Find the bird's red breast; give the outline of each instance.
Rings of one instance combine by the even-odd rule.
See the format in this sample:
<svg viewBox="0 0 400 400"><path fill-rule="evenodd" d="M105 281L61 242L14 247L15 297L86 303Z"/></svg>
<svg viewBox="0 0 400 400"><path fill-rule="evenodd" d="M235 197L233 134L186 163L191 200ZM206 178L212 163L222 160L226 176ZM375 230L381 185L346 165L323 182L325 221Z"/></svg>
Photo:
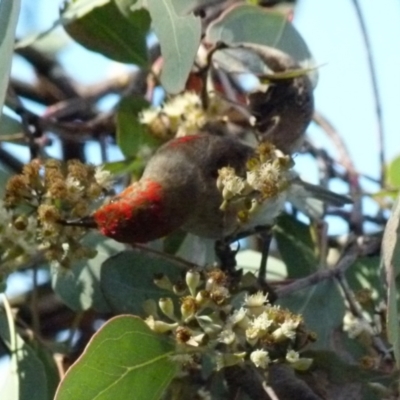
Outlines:
<svg viewBox="0 0 400 400"><path fill-rule="evenodd" d="M161 185L156 182L148 180L145 180L135 183L128 187L110 202L97 210L93 215L100 231L104 235L125 243L140 242L147 242L163 235L165 229L166 231L163 198L163 191Z"/></svg>

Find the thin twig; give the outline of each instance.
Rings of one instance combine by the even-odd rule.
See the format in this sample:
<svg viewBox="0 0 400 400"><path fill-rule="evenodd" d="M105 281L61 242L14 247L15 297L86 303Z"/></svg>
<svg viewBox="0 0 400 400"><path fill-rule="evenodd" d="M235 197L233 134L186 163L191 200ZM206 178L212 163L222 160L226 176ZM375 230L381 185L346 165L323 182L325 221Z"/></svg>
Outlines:
<svg viewBox="0 0 400 400"><path fill-rule="evenodd" d="M299 279L292 283L276 289L276 293L279 298L286 296L298 291L317 284L322 281L336 277L338 274L342 273L350 267L356 260L359 255L359 251L358 247L353 248L345 255L344 255L334 267L329 269L321 269L305 278Z"/></svg>
<svg viewBox="0 0 400 400"><path fill-rule="evenodd" d="M380 166L380 181L382 187L385 182L385 160L384 137L384 132L382 112L381 101L379 93L376 70L372 54L372 47L370 42L366 25L358 0L352 0L360 26L363 39L367 54L368 66L370 73L372 88L374 96L375 110L377 119L378 139L378 147Z"/></svg>
<svg viewBox="0 0 400 400"><path fill-rule="evenodd" d="M335 128L322 114L315 110L313 117L314 122L323 130L333 143L337 150L340 164L346 169L348 176L348 182L351 196L354 202L352 212L349 220L351 229L357 234L363 234L363 229L362 200L361 202L362 190L359 181L359 176L346 145L338 131Z"/></svg>
<svg viewBox="0 0 400 400"><path fill-rule="evenodd" d="M32 327L35 337L40 337L41 328L40 327L40 320L38 302L38 270L37 268L33 268L32 286L30 306L32 317Z"/></svg>

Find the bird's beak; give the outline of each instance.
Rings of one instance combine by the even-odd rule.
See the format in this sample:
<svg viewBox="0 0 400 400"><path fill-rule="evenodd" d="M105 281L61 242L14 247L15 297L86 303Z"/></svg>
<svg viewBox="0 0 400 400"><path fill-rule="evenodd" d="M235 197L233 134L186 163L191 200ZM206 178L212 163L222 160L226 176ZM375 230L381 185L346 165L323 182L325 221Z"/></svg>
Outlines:
<svg viewBox="0 0 400 400"><path fill-rule="evenodd" d="M73 220L61 220L60 223L61 224L65 226L73 226L85 228L97 228L97 224L93 216L87 216L85 217Z"/></svg>

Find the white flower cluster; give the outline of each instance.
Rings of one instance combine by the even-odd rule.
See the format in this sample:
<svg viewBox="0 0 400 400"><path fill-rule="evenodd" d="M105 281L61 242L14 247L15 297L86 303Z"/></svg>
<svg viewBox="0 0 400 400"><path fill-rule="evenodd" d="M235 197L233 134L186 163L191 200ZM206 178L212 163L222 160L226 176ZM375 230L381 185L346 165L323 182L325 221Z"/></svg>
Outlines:
<svg viewBox="0 0 400 400"><path fill-rule="evenodd" d="M177 137L190 135L196 133L208 122L221 119L226 111L227 107L223 100L216 96L209 96L207 109L203 108L201 98L195 92L185 92L167 100L161 107L155 107L142 111L139 116L139 120L142 124L147 126L150 132L156 136L165 139L177 136Z"/></svg>
<svg viewBox="0 0 400 400"><path fill-rule="evenodd" d="M88 216L93 205L112 187L112 174L101 167L86 165L76 160L70 160L66 163L56 160L49 159L45 161L33 160L24 166L22 173L11 177L7 184L4 199L4 204L0 204L0 212L4 214L0 223L0 233L5 237L2 243L8 243L5 250L1 252L0 266L3 270L13 262L16 269L16 260L21 265L22 260L33 254L41 252L48 261L57 266L69 267L72 260L94 257L95 252L92 248L84 246L80 243L80 238L86 233L87 229L76 226L64 226L63 221Z"/></svg>
<svg viewBox="0 0 400 400"><path fill-rule="evenodd" d="M257 216L258 224L267 224L272 221L282 210L286 197L286 190L289 185L292 174L291 169L291 159L275 148L272 144L264 143L257 150L255 157L250 160L247 164L246 177L238 176L233 168L229 167L224 167L218 171L217 187L222 192L223 202L220 207L222 211L234 209L241 223L245 223Z"/></svg>
<svg viewBox="0 0 400 400"><path fill-rule="evenodd" d="M152 315L146 319L146 323L152 330L162 333L171 333L175 338L177 345L177 354L173 356L174 360L185 365L193 363L192 354L211 354L217 370L229 366L249 361L259 368L267 368L271 362L285 362L299 369L305 369L310 366L311 360L300 357L295 348L295 343L302 318L278 306L274 306L269 303L267 297L260 291L252 295L246 295L242 306L238 309L233 307L230 302L231 298L227 277L221 270L215 269L206 274L203 280L201 274L196 271L189 271L186 276L186 288L175 286L164 277L157 282L160 287L182 293L180 315L175 314L174 301L170 298L160 299L158 306L164 316L168 318L171 322L166 322L161 319L153 306Z"/></svg>
<svg viewBox="0 0 400 400"><path fill-rule="evenodd" d="M343 331L348 333L348 337L352 339L356 338L362 334L365 333L369 335L373 335L374 331L370 323L364 319L362 319L356 316L351 312L347 311L344 316L343 321Z"/></svg>

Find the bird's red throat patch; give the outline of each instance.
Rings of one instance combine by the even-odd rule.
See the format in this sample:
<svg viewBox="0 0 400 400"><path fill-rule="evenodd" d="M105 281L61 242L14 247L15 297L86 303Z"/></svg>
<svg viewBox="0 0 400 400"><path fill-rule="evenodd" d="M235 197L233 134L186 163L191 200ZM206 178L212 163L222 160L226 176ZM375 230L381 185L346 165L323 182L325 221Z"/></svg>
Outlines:
<svg viewBox="0 0 400 400"><path fill-rule="evenodd" d="M96 222L101 233L118 241L128 243L149 241L149 232L163 220L163 206L162 202L163 198L161 185L155 181L144 180L133 184L126 189L108 203L98 209L93 215Z"/></svg>

